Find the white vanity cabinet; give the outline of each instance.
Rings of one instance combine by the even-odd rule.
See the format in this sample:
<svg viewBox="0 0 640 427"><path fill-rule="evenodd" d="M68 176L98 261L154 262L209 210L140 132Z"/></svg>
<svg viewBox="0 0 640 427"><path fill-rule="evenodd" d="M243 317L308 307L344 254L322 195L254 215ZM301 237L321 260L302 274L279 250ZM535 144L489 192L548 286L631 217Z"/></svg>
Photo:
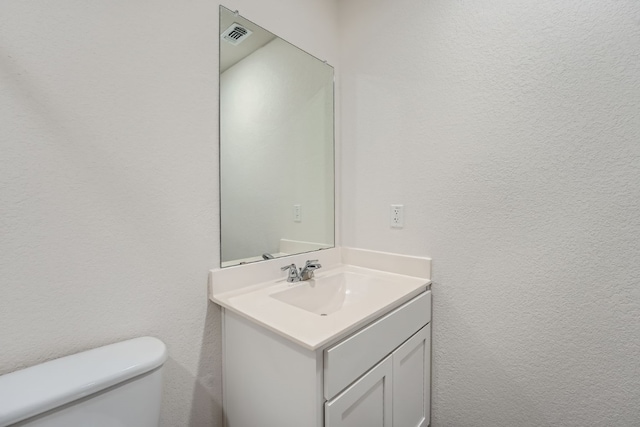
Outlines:
<svg viewBox="0 0 640 427"><path fill-rule="evenodd" d="M392 427L425 427L429 425L430 415L431 323L431 291L427 290L387 313L383 313L365 325L318 349L307 349L227 309L223 311L223 377L225 425L229 427Z"/></svg>

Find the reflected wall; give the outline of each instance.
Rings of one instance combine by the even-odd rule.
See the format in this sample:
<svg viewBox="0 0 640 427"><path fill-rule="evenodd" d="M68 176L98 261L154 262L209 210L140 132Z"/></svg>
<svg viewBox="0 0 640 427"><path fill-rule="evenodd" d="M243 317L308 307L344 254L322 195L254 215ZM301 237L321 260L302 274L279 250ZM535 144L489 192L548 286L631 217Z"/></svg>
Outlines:
<svg viewBox="0 0 640 427"><path fill-rule="evenodd" d="M261 260L264 253L276 257L334 246L334 211L333 68L280 38L276 37L222 72L220 78L221 266ZM225 30L225 25L221 25L221 32Z"/></svg>

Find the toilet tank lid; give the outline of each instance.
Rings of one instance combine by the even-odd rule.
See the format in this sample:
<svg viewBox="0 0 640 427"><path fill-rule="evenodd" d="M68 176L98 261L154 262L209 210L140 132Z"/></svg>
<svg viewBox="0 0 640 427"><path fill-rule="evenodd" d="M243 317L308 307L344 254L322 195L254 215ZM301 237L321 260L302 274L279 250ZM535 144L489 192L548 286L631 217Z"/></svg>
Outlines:
<svg viewBox="0 0 640 427"><path fill-rule="evenodd" d="M163 365L167 358L167 350L164 342L152 337L141 337L101 347L53 360L11 373L0 376L0 427L4 427L90 395L153 370Z"/></svg>

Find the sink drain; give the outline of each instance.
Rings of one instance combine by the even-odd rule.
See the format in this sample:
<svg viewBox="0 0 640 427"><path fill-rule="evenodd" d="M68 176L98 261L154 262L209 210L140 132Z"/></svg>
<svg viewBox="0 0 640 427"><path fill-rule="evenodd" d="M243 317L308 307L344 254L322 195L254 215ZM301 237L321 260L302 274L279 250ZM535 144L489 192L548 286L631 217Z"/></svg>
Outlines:
<svg viewBox="0 0 640 427"><path fill-rule="evenodd" d="M327 316L327 314L325 313L321 313L320 316Z"/></svg>

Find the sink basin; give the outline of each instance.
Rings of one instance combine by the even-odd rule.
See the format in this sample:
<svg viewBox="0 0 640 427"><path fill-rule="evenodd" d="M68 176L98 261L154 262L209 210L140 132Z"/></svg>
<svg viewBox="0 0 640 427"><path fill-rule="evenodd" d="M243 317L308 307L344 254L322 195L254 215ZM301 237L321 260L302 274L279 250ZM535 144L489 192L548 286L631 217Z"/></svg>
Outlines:
<svg viewBox="0 0 640 427"><path fill-rule="evenodd" d="M326 316L348 307L360 303L383 288L393 284L385 280L361 274L350 272L340 272L338 273L293 284L291 288L271 294L270 297L285 303L321 316Z"/></svg>

